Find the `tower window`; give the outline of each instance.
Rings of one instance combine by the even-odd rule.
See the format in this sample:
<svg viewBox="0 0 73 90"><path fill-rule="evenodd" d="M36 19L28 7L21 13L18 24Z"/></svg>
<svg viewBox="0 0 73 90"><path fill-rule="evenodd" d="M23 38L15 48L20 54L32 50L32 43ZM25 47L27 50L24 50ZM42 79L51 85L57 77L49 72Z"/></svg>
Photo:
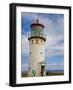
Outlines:
<svg viewBox="0 0 73 90"><path fill-rule="evenodd" d="M31 52L28 53L31 54Z"/></svg>
<svg viewBox="0 0 73 90"><path fill-rule="evenodd" d="M38 44L38 40L36 40L36 44Z"/></svg>
<svg viewBox="0 0 73 90"><path fill-rule="evenodd" d="M33 39L32 42L33 44Z"/></svg>
<svg viewBox="0 0 73 90"><path fill-rule="evenodd" d="M43 52L40 52L40 54L43 54Z"/></svg>
<svg viewBox="0 0 73 90"><path fill-rule="evenodd" d="M42 44L42 39L41 42Z"/></svg>

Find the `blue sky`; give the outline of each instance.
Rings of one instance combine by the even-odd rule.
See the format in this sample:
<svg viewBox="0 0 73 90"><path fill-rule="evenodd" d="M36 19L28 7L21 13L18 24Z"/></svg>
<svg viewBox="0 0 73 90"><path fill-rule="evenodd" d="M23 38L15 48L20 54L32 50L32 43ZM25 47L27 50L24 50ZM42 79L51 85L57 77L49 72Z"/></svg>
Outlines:
<svg viewBox="0 0 73 90"><path fill-rule="evenodd" d="M21 21L22 25L21 23L22 27L21 25L22 34L21 32L22 36L22 43L21 41L22 46L21 49L22 47L21 51L22 49L22 54L21 59L22 57L21 64L21 70L24 71L28 70L29 54L29 44L28 37L31 31L31 29L30 25L35 22L38 17L40 23L41 23L45 26L44 31L44 32L46 36L45 51L45 59L47 66L46 64L46 69L52 70L56 69L54 70L58 69L56 70L63 70L64 68L64 15L62 14L58 14L48 13L50 14L42 13L23 13L22 11L21 17Z"/></svg>

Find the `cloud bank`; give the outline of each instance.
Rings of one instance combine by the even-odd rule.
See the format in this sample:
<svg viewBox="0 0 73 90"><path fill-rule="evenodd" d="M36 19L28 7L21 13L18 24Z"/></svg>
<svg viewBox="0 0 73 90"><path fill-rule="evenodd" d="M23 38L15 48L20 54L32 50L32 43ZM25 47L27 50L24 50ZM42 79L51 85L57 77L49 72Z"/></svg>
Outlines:
<svg viewBox="0 0 73 90"><path fill-rule="evenodd" d="M62 14L49 14L33 13L22 13L22 43L21 41L22 46L21 51L22 49L22 54L23 58L25 56L29 57L29 44L28 37L31 31L31 29L30 25L38 18L40 23L41 23L45 26L44 31L45 35L46 35L45 50L45 58L47 63L49 63L48 65L52 64L51 65L51 66L54 65L54 62L57 66L61 64L61 66L64 66L64 15ZM56 61L57 57L59 57L59 62L57 59ZM25 60L23 59L21 60L24 61L25 64ZM25 66L26 66L26 65L22 65L22 67ZM28 57L27 59L29 59ZM55 62L54 60L55 58ZM53 59L50 59L51 58ZM27 65L28 66L28 63Z"/></svg>

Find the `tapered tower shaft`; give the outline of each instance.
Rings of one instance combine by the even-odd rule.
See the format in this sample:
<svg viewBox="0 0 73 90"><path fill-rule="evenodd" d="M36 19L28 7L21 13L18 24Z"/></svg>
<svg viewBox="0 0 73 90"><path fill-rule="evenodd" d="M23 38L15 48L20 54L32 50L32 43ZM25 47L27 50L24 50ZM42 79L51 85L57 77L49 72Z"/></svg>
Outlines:
<svg viewBox="0 0 73 90"><path fill-rule="evenodd" d="M32 24L31 25L31 33L28 39L29 41L29 50L30 48L29 53L29 71L28 75L31 76L42 76L46 74L44 74L45 72L45 49L44 45L46 40L44 33L44 25L40 24L38 19L37 21L36 19L36 22Z"/></svg>

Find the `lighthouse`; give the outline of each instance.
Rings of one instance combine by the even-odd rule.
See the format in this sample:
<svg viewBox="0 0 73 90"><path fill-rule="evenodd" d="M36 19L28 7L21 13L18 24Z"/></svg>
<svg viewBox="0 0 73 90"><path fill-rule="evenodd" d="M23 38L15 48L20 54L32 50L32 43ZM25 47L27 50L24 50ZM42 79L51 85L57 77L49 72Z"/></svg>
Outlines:
<svg viewBox="0 0 73 90"><path fill-rule="evenodd" d="M29 67L28 76L34 76L32 77L37 76L44 76L45 74L45 45L44 47L46 39L44 33L44 28L45 28L43 24L40 23L38 19L33 23L31 25L31 33L28 38L29 42Z"/></svg>

